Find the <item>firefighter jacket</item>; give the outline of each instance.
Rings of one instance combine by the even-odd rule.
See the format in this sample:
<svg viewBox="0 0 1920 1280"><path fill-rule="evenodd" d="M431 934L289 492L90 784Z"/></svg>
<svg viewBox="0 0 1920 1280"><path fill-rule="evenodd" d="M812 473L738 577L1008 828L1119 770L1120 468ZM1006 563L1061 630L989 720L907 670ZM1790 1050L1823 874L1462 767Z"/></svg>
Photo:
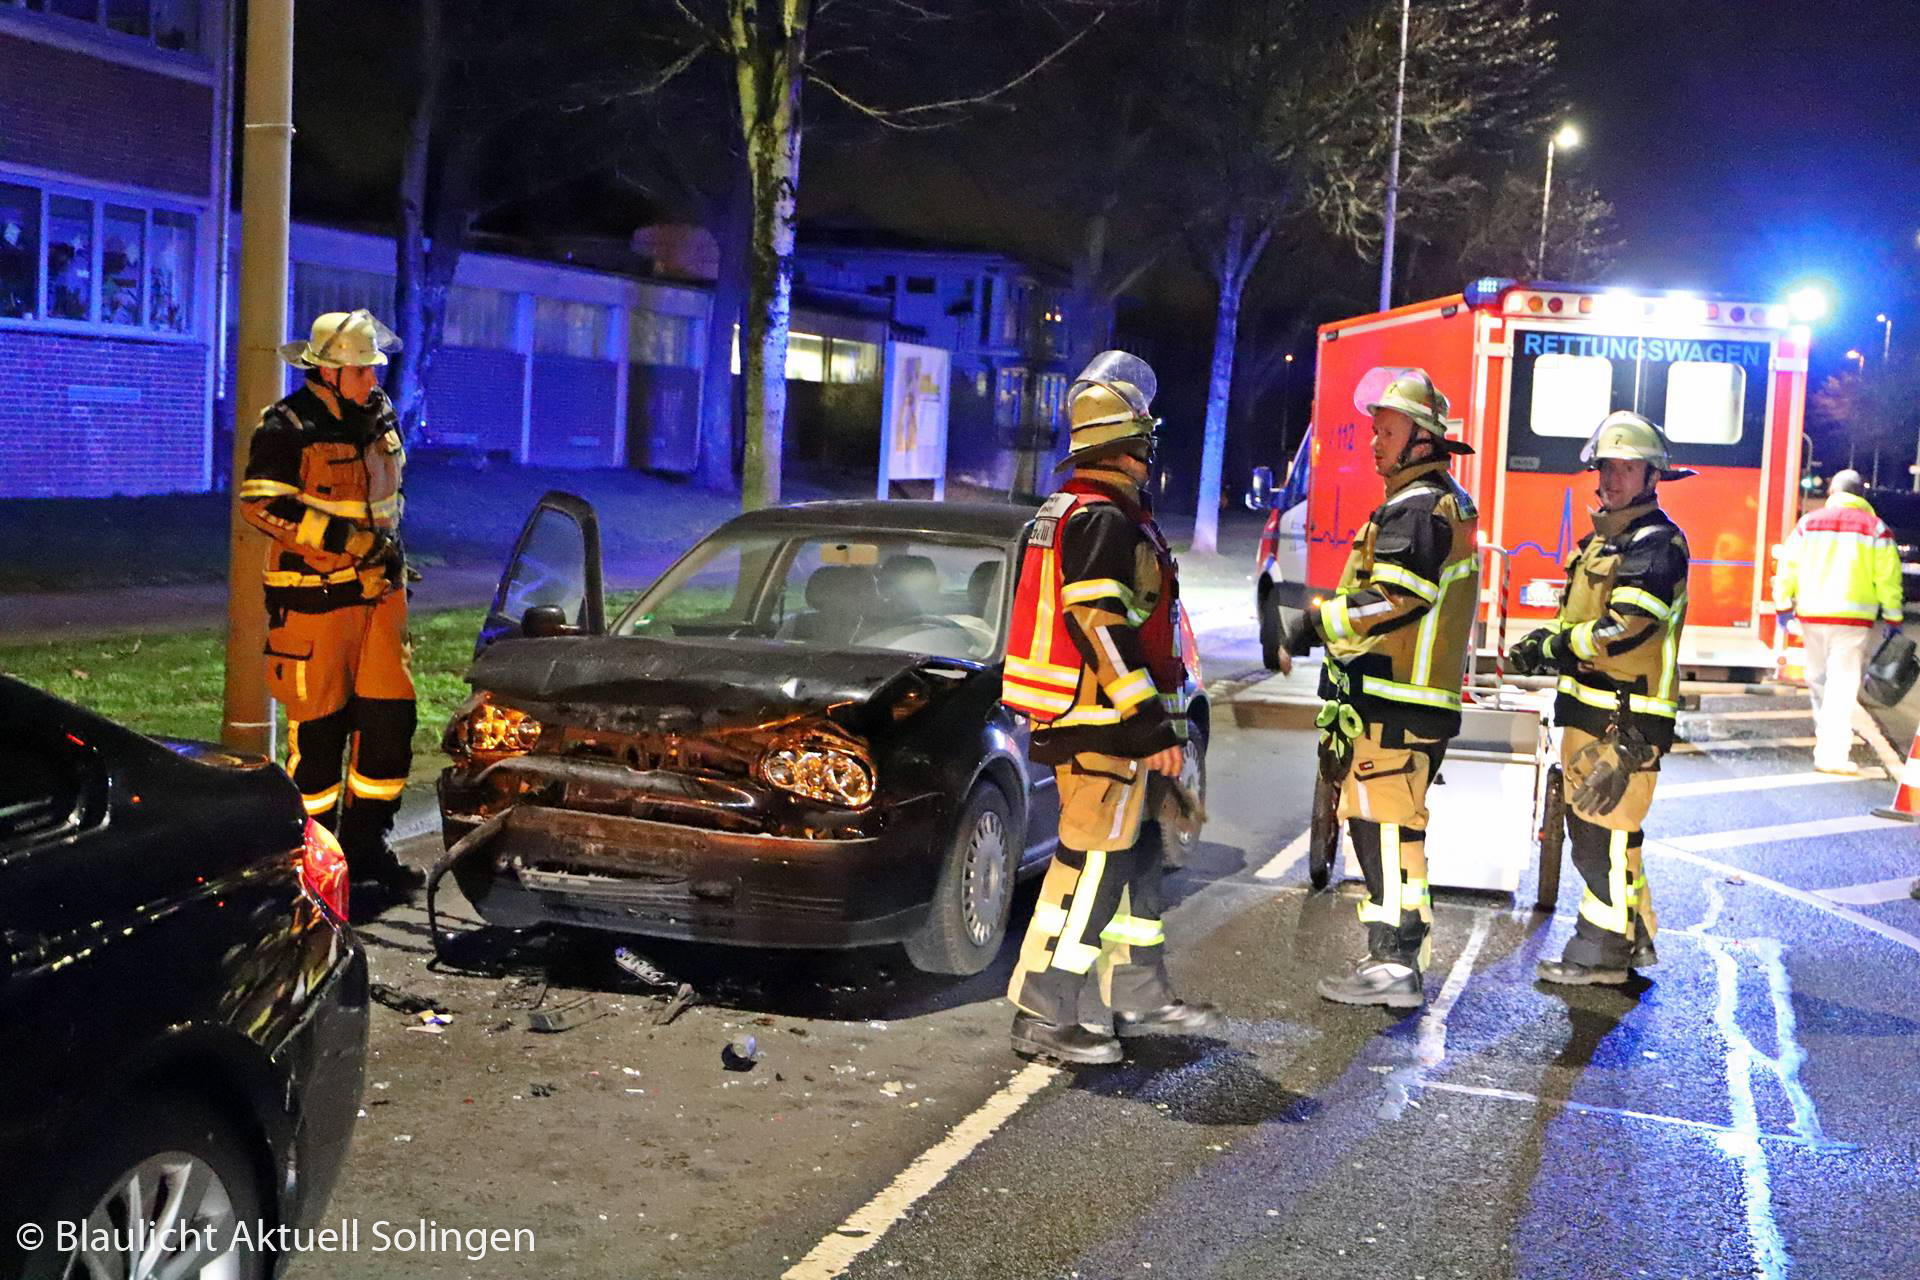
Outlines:
<svg viewBox="0 0 1920 1280"><path fill-rule="evenodd" d="M1387 478L1385 499L1356 537L1335 593L1308 614L1308 620L1329 654L1321 676L1320 696L1351 705L1367 723L1379 724L1397 738L1408 731L1426 739L1451 738L1460 728L1462 683L1478 595L1477 510L1471 498L1451 476L1445 459L1406 466Z"/></svg>
<svg viewBox="0 0 1920 1280"><path fill-rule="evenodd" d="M1879 619L1898 625L1902 618L1902 570L1897 546L1890 532L1865 499L1852 493L1833 494L1823 508L1803 516L1782 550L1772 590L1777 610L1795 609L1802 623L1819 623L1867 627Z"/></svg>
<svg viewBox="0 0 1920 1280"><path fill-rule="evenodd" d="M344 416L336 418L311 388L305 386L265 410L253 440L239 495L246 520L269 534L264 577L267 608L312 613L366 603L403 582L403 568L396 543L376 561L362 564L346 548L355 533L367 530L396 531L403 508L401 486L405 455L392 405L377 387L365 407L343 402Z"/></svg>
<svg viewBox="0 0 1920 1280"><path fill-rule="evenodd" d="M1025 541L1016 586L1001 701L1033 719L1032 759L1058 764L1083 751L1140 759L1185 740L1185 718L1176 563L1160 530L1138 501L1137 490L1122 474L1084 469L1041 507Z"/></svg>
<svg viewBox="0 0 1920 1280"><path fill-rule="evenodd" d="M1653 500L1619 510L1594 512L1594 532L1583 538L1567 569L1567 586L1556 618L1549 628L1557 634L1552 645L1560 667L1555 722L1603 737L1616 713L1662 751L1671 744L1677 711L1678 651L1686 610L1686 588L1690 554L1685 535Z"/></svg>

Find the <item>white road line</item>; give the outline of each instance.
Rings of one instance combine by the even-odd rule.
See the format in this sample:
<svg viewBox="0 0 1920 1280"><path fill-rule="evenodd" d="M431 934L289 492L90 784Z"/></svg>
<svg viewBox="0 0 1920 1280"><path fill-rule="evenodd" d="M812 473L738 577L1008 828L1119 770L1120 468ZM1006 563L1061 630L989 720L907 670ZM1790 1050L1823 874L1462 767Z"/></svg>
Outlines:
<svg viewBox="0 0 1920 1280"><path fill-rule="evenodd" d="M1686 713L1689 719L1747 721L1754 720L1796 720L1809 721L1814 717L1810 707L1801 709L1716 711L1703 710Z"/></svg>
<svg viewBox="0 0 1920 1280"><path fill-rule="evenodd" d="M1299 833L1271 859L1254 873L1256 879L1271 880L1280 878L1305 856L1311 836L1310 829Z"/></svg>
<svg viewBox="0 0 1920 1280"><path fill-rule="evenodd" d="M1812 772L1780 774L1748 774L1721 779L1676 783L1662 782L1656 790L1656 803L1662 800L1787 787L1850 783L1883 779L1888 775L1878 768L1869 768L1854 776Z"/></svg>
<svg viewBox="0 0 1920 1280"><path fill-rule="evenodd" d="M953 1127L942 1141L919 1156L890 1183L782 1275L782 1280L825 1280L842 1275L860 1255L875 1246L918 1200L930 1192L962 1161L1059 1074L1060 1069L1037 1062L1028 1064L978 1109Z"/></svg>
<svg viewBox="0 0 1920 1280"><path fill-rule="evenodd" d="M1378 1113L1382 1119L1397 1120L1403 1115L1412 1093L1423 1085L1426 1073L1444 1061L1447 1033L1447 1020L1471 976L1474 963L1489 934L1490 917L1485 913L1477 915L1468 941L1450 969L1442 989L1421 1019L1412 1062L1389 1073L1386 1080L1387 1095L1380 1105Z"/></svg>
<svg viewBox="0 0 1920 1280"><path fill-rule="evenodd" d="M1718 740L1702 742L1676 742L1671 749L1673 754L1713 753L1775 749L1809 749L1816 743L1812 735L1758 739Z"/></svg>
<svg viewBox="0 0 1920 1280"><path fill-rule="evenodd" d="M1912 876L1816 891L1819 896L1833 902L1854 906L1874 905L1907 899L1916 879Z"/></svg>
<svg viewBox="0 0 1920 1280"><path fill-rule="evenodd" d="M1888 739L1876 720L1861 706L1856 702L1853 714L1853 729L1865 739L1890 776L1898 776L1906 759Z"/></svg>
<svg viewBox="0 0 1920 1280"><path fill-rule="evenodd" d="M1744 828L1689 836L1667 837L1664 842L1670 847L1691 852L1704 852L1743 848L1758 844L1799 840L1876 830L1911 829L1909 825L1868 815L1851 816L1794 823Z"/></svg>
<svg viewBox="0 0 1920 1280"><path fill-rule="evenodd" d="M1843 919L1898 945L1920 954L1920 937L1824 899L1816 893L1796 888L1734 865L1707 858L1672 845L1665 841L1648 839L1644 847L1646 851L1672 857L1793 899L1837 918Z"/></svg>
<svg viewBox="0 0 1920 1280"><path fill-rule="evenodd" d="M1522 1091L1438 1081L1426 1083L1423 1088L1433 1091L1534 1105L1546 1104L1579 1114L1644 1122L1695 1130L1716 1135L1728 1135L1738 1132L1729 1127L1711 1122L1544 1097ZM1799 1135L1764 1132L1757 1135L1764 1141L1809 1147L1816 1150L1834 1152L1852 1149L1849 1145L1830 1141L1818 1145Z"/></svg>

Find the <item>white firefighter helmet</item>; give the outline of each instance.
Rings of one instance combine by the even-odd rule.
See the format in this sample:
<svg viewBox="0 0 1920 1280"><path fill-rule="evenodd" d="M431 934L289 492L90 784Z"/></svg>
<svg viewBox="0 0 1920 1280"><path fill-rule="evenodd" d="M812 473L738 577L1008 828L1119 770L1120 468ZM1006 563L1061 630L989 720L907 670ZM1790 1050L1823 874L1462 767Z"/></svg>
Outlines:
<svg viewBox="0 0 1920 1280"><path fill-rule="evenodd" d="M363 308L348 312L324 312L313 321L310 338L305 341L296 340L279 346L278 352L283 362L298 368L337 368L353 366L383 366L389 363L387 353L401 349L401 340L368 310Z"/></svg>
<svg viewBox="0 0 1920 1280"><path fill-rule="evenodd" d="M1605 416L1581 452L1580 459L1586 469L1597 470L1602 459L1615 459L1646 462L1650 469L1650 479L1677 480L1698 474L1693 469L1672 466L1668 442L1660 427L1642 415L1626 410L1617 410Z"/></svg>
<svg viewBox="0 0 1920 1280"><path fill-rule="evenodd" d="M1465 441L1447 438L1449 401L1423 369L1412 368L1393 371L1383 387L1369 395L1368 380L1364 379L1356 400L1359 408L1370 416L1384 410L1399 412L1411 420L1417 431L1435 442L1443 452L1451 454L1470 454L1475 451Z"/></svg>
<svg viewBox="0 0 1920 1280"><path fill-rule="evenodd" d="M1151 368L1137 356L1117 350L1100 353L1082 370L1070 387L1068 397L1070 432L1069 450L1062 467L1111 451L1114 446L1137 440L1151 441L1159 421L1151 416L1151 403L1157 390L1157 380Z"/></svg>

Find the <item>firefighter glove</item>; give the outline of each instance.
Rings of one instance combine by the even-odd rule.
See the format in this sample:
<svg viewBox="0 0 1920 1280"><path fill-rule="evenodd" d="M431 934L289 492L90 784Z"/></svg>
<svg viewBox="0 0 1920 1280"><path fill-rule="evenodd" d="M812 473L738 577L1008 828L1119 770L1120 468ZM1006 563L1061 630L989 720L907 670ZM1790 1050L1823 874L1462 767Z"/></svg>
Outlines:
<svg viewBox="0 0 1920 1280"><path fill-rule="evenodd" d="M1575 809L1604 816L1618 807L1625 795L1633 774L1647 769L1657 759L1658 751L1631 726L1621 726L1582 748L1570 763L1576 773L1585 770L1584 776L1570 798Z"/></svg>
<svg viewBox="0 0 1920 1280"><path fill-rule="evenodd" d="M1549 656L1549 650L1557 634L1550 628L1539 628L1523 637L1508 650L1508 663L1517 674L1528 675L1544 673L1552 669L1554 665Z"/></svg>
<svg viewBox="0 0 1920 1280"><path fill-rule="evenodd" d="M1296 656L1307 654L1318 642L1313 629L1309 612L1303 609L1295 613L1284 627L1281 639L1283 648L1289 653Z"/></svg>

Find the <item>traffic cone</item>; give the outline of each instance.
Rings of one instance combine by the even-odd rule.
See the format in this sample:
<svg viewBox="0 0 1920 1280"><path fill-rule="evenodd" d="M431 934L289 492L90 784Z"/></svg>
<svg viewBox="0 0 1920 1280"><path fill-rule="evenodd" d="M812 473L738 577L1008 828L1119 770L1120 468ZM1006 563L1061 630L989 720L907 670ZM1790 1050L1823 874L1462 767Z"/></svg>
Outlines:
<svg viewBox="0 0 1920 1280"><path fill-rule="evenodd" d="M1920 822L1920 732L1917 732L1906 763L1896 776L1896 792L1890 806L1873 810L1875 816L1911 822Z"/></svg>

